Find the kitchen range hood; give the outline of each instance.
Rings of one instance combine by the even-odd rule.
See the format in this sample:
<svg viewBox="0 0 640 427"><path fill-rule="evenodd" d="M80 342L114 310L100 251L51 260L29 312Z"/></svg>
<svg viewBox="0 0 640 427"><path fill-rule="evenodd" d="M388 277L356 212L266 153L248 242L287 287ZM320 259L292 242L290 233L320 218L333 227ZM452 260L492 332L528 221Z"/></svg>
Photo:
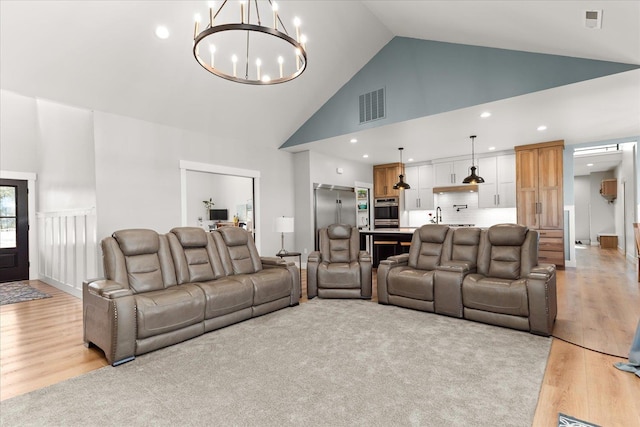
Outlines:
<svg viewBox="0 0 640 427"><path fill-rule="evenodd" d="M433 193L436 194L446 193L459 192L478 192L478 184L464 184L466 185L451 186L433 187Z"/></svg>

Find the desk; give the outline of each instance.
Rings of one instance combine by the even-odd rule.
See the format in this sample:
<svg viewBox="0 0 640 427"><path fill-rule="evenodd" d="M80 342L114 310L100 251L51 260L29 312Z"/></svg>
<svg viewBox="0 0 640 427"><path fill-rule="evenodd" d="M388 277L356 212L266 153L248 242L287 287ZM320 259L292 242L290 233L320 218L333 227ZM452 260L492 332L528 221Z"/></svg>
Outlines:
<svg viewBox="0 0 640 427"><path fill-rule="evenodd" d="M287 252L285 253L277 253L276 256L281 258L282 259L285 257L297 257L299 258L299 262L300 282L300 296L302 296L302 283L301 254L300 252Z"/></svg>

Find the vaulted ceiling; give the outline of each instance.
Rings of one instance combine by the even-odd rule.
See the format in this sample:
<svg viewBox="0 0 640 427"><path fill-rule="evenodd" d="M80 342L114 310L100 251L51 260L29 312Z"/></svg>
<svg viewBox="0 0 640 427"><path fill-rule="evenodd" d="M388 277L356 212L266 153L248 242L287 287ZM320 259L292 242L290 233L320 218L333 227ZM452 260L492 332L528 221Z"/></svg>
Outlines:
<svg viewBox="0 0 640 427"><path fill-rule="evenodd" d="M203 1L1 1L0 6L0 88L29 96L44 98L80 107L124 115L181 128L207 132L222 140L250 140L278 148L395 36L501 48L635 64L640 64L640 2L636 1L343 1L281 1L281 16L289 21L298 15L308 39L309 68L301 77L287 84L264 87L234 84L211 75L197 65L191 53L194 12L206 14L208 4ZM404 144L407 155L418 160L464 154L468 151L468 134L477 133L480 152L492 145L500 149L524 143L564 138L570 145L640 134L640 74L637 70L360 132L357 145L347 142L356 135L346 135L296 147L290 150L312 149L371 164L396 160L397 147ZM584 28L585 9L603 9L602 30ZM153 34L159 24L167 26L172 36L162 41ZM424 151L424 138L438 142ZM482 121L478 115L488 109L493 115ZM545 132L535 130L540 123L548 126ZM361 158L366 150L369 159Z"/></svg>

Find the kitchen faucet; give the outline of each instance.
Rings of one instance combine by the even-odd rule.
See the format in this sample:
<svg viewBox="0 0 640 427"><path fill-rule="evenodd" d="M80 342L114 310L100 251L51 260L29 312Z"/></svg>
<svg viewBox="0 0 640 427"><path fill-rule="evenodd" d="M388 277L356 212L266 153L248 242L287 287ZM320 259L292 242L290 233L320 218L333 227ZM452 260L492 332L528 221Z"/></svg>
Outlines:
<svg viewBox="0 0 640 427"><path fill-rule="evenodd" d="M440 207L438 206L436 209L436 224L439 224L442 220L442 216L441 218L442 211Z"/></svg>

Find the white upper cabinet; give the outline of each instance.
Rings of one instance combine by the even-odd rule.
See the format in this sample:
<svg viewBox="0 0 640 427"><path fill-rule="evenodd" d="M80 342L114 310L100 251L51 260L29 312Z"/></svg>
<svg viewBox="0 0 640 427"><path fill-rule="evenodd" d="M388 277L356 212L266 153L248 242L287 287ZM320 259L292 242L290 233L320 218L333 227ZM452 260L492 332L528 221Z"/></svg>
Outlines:
<svg viewBox="0 0 640 427"><path fill-rule="evenodd" d="M458 160L449 162L437 163L433 164L434 170L434 175L435 181L434 186L446 186L461 185L464 178L470 175L471 159L466 160Z"/></svg>
<svg viewBox="0 0 640 427"><path fill-rule="evenodd" d="M433 187L433 165L423 165L421 166L407 167L405 170L406 177L405 181L411 185L411 189L404 191L405 210L430 210L434 208Z"/></svg>
<svg viewBox="0 0 640 427"><path fill-rule="evenodd" d="M479 208L511 208L516 206L515 175L515 154L481 158L478 161L478 174L486 181L482 184L478 185Z"/></svg>

